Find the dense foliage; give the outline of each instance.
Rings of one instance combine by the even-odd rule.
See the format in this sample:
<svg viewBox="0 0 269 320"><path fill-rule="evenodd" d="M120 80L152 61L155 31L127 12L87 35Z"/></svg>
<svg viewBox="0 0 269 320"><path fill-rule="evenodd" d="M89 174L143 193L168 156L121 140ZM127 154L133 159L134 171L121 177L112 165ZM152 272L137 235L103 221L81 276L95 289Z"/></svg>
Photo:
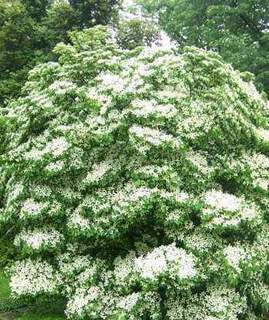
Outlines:
<svg viewBox="0 0 269 320"><path fill-rule="evenodd" d="M68 31L93 26L97 24L107 24L116 13L117 4L120 2L116 0L101 0L97 1L89 0L78 1L74 0L70 1L60 0L0 0L0 105L7 99L18 96L21 88L27 79L27 73L32 67L38 63L51 60L55 57L51 54L51 50L59 41L68 41Z"/></svg>
<svg viewBox="0 0 269 320"><path fill-rule="evenodd" d="M124 20L119 22L117 26L117 41L122 49L133 49L139 46L150 45L159 39L159 30L157 26L153 23L149 24L149 20L137 18L136 19Z"/></svg>
<svg viewBox="0 0 269 320"><path fill-rule="evenodd" d="M15 229L14 245L19 248L19 256L10 271L12 294L28 299L63 296L67 299L66 314L70 319L115 319L222 320L233 319L258 320L268 311L269 295L268 261L269 245L268 219L269 149L268 106L245 76L224 63L217 54L187 47L181 55L173 49L139 47L132 51L119 49L105 26L72 33L73 45L59 44L54 51L60 56L58 61L39 65L32 70L24 89L25 96L18 99L3 111L1 137L6 146L1 159L1 205L0 224L2 232L12 225Z"/></svg>
<svg viewBox="0 0 269 320"><path fill-rule="evenodd" d="M158 14L161 26L182 46L187 45L192 45L203 48L209 48L218 51L222 56L226 62L232 63L233 66L243 71L250 71L256 75L256 83L260 89L264 90L269 94L269 4L269 0L199 0L201 1L189 0L143 0L141 1L149 11Z"/></svg>
<svg viewBox="0 0 269 320"><path fill-rule="evenodd" d="M116 25L115 23L116 31L115 36L120 47L124 49L133 49L139 46L149 46L161 40L161 31L157 23L156 18L154 21L151 15L147 15L143 9L143 7L135 2L127 0L123 2L122 10L119 11L119 18Z"/></svg>

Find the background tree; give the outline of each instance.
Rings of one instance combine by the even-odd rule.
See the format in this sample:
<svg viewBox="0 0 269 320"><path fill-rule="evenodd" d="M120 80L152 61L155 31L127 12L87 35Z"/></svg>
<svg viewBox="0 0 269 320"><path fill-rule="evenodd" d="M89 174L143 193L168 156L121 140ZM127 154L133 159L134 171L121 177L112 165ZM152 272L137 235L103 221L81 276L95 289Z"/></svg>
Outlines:
<svg viewBox="0 0 269 320"><path fill-rule="evenodd" d="M119 1L116 0L112 1L107 0L97 1L63 1L41 0L16 0L12 1L0 0L0 105L8 98L18 96L20 90L26 79L28 71L35 65L55 58L51 50L57 42L64 41L68 41L67 31L92 26L96 24L107 24L116 13L116 8Z"/></svg>
<svg viewBox="0 0 269 320"><path fill-rule="evenodd" d="M161 26L167 31L170 36L178 42L181 47L185 45L194 45L203 48L211 49L219 52L226 61L242 71L249 71L255 74L258 87L269 93L269 0L263 0L175 0L156 0L142 1L144 7L151 12L158 15Z"/></svg>
<svg viewBox="0 0 269 320"><path fill-rule="evenodd" d="M117 0L97 0L99 1L93 0L69 0L70 5L76 13L77 19L77 25L80 29L94 25L101 25L109 23L112 16L116 13L115 9L120 2Z"/></svg>
<svg viewBox="0 0 269 320"><path fill-rule="evenodd" d="M127 49L133 49L139 46L149 46L160 38L160 30L158 25L155 20L153 20L151 15L146 15L146 14L141 5L139 5L135 2L128 3L128 0L127 3L123 3L123 7L121 11L120 9L118 22L116 25L116 37L119 44L122 48Z"/></svg>
<svg viewBox="0 0 269 320"><path fill-rule="evenodd" d="M133 49L138 46L149 45L153 42L157 40L159 36L159 30L157 26L153 24L149 24L147 20L134 19L132 20L123 21L118 24L117 37L118 42L122 48Z"/></svg>

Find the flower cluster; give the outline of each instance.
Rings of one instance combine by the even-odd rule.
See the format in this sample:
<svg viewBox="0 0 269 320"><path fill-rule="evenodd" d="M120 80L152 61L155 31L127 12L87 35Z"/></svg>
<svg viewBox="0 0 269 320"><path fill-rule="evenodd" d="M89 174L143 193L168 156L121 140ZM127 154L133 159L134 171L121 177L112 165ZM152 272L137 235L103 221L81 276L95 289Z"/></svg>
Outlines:
<svg viewBox="0 0 269 320"><path fill-rule="evenodd" d="M213 190L206 193L204 197L204 201L206 206L202 213L202 218L205 222L205 223L209 228L220 227L222 230L226 228L239 226L243 223L249 223L252 228L261 224L262 220L260 212L255 205L256 204L246 202L243 198L240 198L230 194L221 192L219 191Z"/></svg>
<svg viewBox="0 0 269 320"><path fill-rule="evenodd" d="M200 294L189 296L184 299L184 304L177 300L171 297L168 302L168 306L167 319L172 320L190 319L197 320L203 320L201 319L213 320L238 319L238 316L244 312L247 304L245 299L241 297L235 290L220 286L221 287L210 287L207 291Z"/></svg>
<svg viewBox="0 0 269 320"><path fill-rule="evenodd" d="M54 272L53 267L46 262L41 260L35 261L29 259L16 263L11 270L12 274L10 283L10 287L13 294L23 296L48 295L52 295L56 294L60 283L58 275Z"/></svg>
<svg viewBox="0 0 269 320"><path fill-rule="evenodd" d="M44 230L45 229L39 230L35 229L37 230L31 231L27 231L25 230L23 231L15 237L14 244L17 246L24 246L28 247L33 250L38 250L47 248L51 249L57 247L61 242L62 238L61 234L57 231L52 229Z"/></svg>
<svg viewBox="0 0 269 320"><path fill-rule="evenodd" d="M181 279L192 277L196 275L196 270L195 270L193 257L189 255L182 249L177 249L173 243L172 245L160 247L155 249L144 257L140 257L135 260L135 270L140 274L142 278L147 279L153 279L157 277L166 272L170 269L172 269L172 276Z"/></svg>

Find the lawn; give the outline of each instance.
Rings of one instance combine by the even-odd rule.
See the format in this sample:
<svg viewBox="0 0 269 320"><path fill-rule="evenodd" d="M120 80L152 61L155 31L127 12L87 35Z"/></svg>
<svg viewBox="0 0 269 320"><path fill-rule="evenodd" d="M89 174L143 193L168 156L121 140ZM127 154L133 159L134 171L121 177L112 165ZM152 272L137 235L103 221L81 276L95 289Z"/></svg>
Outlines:
<svg viewBox="0 0 269 320"><path fill-rule="evenodd" d="M26 310L15 318L17 320L62 320L66 318L63 315L55 314L52 313L44 310L45 311L37 310ZM1 317L0 319L2 320ZM7 319L2 319L5 320Z"/></svg>
<svg viewBox="0 0 269 320"><path fill-rule="evenodd" d="M59 311L59 310L63 309L59 306L40 306L25 307L17 309L7 312L1 312L1 308L9 304L10 302L10 290L8 285L8 281L3 272L0 270L0 320L61 320L65 319L63 312Z"/></svg>
<svg viewBox="0 0 269 320"><path fill-rule="evenodd" d="M1 270L0 273L0 300L8 298L10 294L10 290L9 288L8 281L3 272Z"/></svg>

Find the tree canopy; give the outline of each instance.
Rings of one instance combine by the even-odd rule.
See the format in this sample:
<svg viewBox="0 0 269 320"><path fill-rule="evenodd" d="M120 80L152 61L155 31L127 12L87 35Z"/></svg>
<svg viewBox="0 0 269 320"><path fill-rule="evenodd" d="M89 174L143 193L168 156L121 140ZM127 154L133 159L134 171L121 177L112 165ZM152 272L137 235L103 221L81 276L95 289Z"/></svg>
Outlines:
<svg viewBox="0 0 269 320"><path fill-rule="evenodd" d="M14 226L14 245L19 248L17 260L10 270L12 291L15 295L25 299L63 296L67 300L66 313L69 319L142 319L195 320L260 319L268 310L268 263L269 243L268 220L269 146L268 107L246 75L238 73L215 53L187 47L180 55L176 49L138 47L133 50L121 50L106 27L95 27L84 32L71 32L72 44L58 44L55 50L59 60L36 66L29 74L29 79L24 88L24 96L14 101L3 111L1 132L5 147L1 160L2 195L0 221L1 230Z"/></svg>
<svg viewBox="0 0 269 320"><path fill-rule="evenodd" d="M142 0L144 7L153 13L158 15L161 26L167 31L170 36L178 42L181 47L188 45L193 45L202 48L211 49L219 52L225 61L230 63L237 69L244 71L249 71L257 76L255 82L260 90L264 90L269 94L269 0L198 0L200 1L192 0Z"/></svg>
<svg viewBox="0 0 269 320"><path fill-rule="evenodd" d="M107 24L116 13L117 4L120 2L116 0L107 0L93 1L89 0L79 1L71 0L73 1L33 0L16 0L12 1L0 0L0 105L7 99L18 96L21 88L26 81L28 72L34 65L54 59L51 49L60 41L69 41L68 36L68 31L93 26L97 24Z"/></svg>

